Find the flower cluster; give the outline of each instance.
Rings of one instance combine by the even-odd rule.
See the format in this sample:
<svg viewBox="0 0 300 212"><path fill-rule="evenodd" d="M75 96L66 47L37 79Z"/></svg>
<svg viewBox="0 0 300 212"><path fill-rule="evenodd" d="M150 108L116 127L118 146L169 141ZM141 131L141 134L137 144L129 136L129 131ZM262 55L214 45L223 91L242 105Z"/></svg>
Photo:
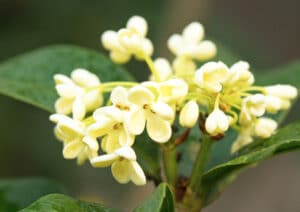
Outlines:
<svg viewBox="0 0 300 212"><path fill-rule="evenodd" d="M146 178L144 172L139 164L133 147L136 137L146 131L151 140L158 143L174 142L172 138L172 125L176 124L177 120L182 128L193 128L200 120L204 122L203 132L215 138L222 136L231 128L240 132L232 147L233 153L252 141L254 137L263 138L268 138L276 131L277 123L268 116L290 107L292 99L297 98L297 89L290 85L254 86L254 77L247 62L239 61L230 67L222 62L208 61L197 69L197 61L204 61L212 59L216 54L216 47L214 43L204 39L204 28L199 22L194 22L185 27L182 33L173 35L168 40L168 48L177 57L170 63L166 58L158 58L152 61L153 46L151 42L146 36L148 28L147 23L142 17L134 16L127 23L126 28L121 29L117 32L113 31L104 32L101 39L104 47L109 50L111 59L117 63L124 63L129 61L132 56L147 63L151 72L149 80L141 83L133 82L101 82L97 76L87 70L79 69L73 70L70 77L60 74L54 76L57 92L60 97L55 103L56 113L50 116L50 120L56 123L55 136L64 143L63 156L67 159L76 159L80 165L88 159L93 167L106 167L111 166L113 176L119 183L126 183L131 181L137 185L142 185L146 183ZM104 104L103 93L110 93L110 99Z"/></svg>

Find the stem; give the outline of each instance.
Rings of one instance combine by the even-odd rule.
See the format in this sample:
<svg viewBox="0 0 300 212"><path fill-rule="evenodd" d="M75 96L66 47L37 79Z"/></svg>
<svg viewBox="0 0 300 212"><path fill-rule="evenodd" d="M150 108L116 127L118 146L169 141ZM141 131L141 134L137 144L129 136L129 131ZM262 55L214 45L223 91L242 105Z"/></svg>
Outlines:
<svg viewBox="0 0 300 212"><path fill-rule="evenodd" d="M209 156L210 151L212 143L212 142L209 136L203 134L201 144L200 149L197 156L192 173L190 180L190 186L191 190L195 192L196 194L200 195L202 183L202 176L205 169L206 163Z"/></svg>
<svg viewBox="0 0 300 212"><path fill-rule="evenodd" d="M174 187L175 187L177 180L177 153L176 148L168 148L164 147L163 149L162 147L163 158L163 162L165 173L167 180L168 183Z"/></svg>
<svg viewBox="0 0 300 212"><path fill-rule="evenodd" d="M158 81L159 83L160 79L159 74L155 68L154 64L150 57L148 56L144 56L144 59L148 66L155 79L155 81Z"/></svg>

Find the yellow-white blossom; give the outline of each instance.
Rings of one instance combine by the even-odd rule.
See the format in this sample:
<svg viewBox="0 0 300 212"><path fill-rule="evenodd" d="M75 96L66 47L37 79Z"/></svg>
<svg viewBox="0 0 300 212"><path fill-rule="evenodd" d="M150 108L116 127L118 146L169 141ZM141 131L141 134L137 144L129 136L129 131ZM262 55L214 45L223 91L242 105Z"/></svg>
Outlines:
<svg viewBox="0 0 300 212"><path fill-rule="evenodd" d="M174 120L174 112L172 108L167 104L165 102L156 100L154 94L149 89L144 86L140 85L134 87L129 90L128 98L131 102L137 106L130 114L130 119L128 122L128 127L129 131L133 134L141 134L146 126L147 131L150 138L157 142L167 142L171 136L171 125L170 121Z"/></svg>
<svg viewBox="0 0 300 212"><path fill-rule="evenodd" d="M210 59L215 56L216 52L216 47L214 43L210 41L206 40L203 40L204 36L204 29L202 25L197 22L193 22L191 23L185 27L181 35L177 34L172 35L167 42L169 50L178 57L186 57L190 59L202 60L206 60Z"/></svg>
<svg viewBox="0 0 300 212"><path fill-rule="evenodd" d="M259 137L262 138L268 138L272 135L273 135L278 126L277 122L269 118L262 117L262 118L257 119L257 120L254 127L254 134Z"/></svg>
<svg viewBox="0 0 300 212"><path fill-rule="evenodd" d="M56 84L56 89L60 97L55 104L56 113L67 114L73 113L73 118L80 120L85 117L86 112L94 110L102 104L103 98L101 92L99 88L100 84L100 81L96 75L84 69L75 69L71 74L71 78L61 74L54 75L54 79Z"/></svg>
<svg viewBox="0 0 300 212"><path fill-rule="evenodd" d="M197 67L196 63L192 60L185 57L178 57L173 61L172 65L175 73L177 77L181 77L185 79L187 79L192 78L197 68Z"/></svg>
<svg viewBox="0 0 300 212"><path fill-rule="evenodd" d="M253 142L252 131L252 126L244 128L242 128L241 132L240 130L237 138L234 142L231 148L231 152L234 153L238 151L243 147Z"/></svg>
<svg viewBox="0 0 300 212"><path fill-rule="evenodd" d="M273 101L276 97L277 99L277 103L276 108L272 108L272 106L269 107L270 112L275 111L279 106L279 109L287 109L289 108L291 103L289 102L293 99L296 98L298 94L298 90L294 87L290 85L285 85L277 84L279 85L267 86L265 88L265 92L264 92L266 96L273 97ZM282 102L281 103L280 108L278 101Z"/></svg>
<svg viewBox="0 0 300 212"><path fill-rule="evenodd" d="M231 90L238 91L241 89L246 88L250 86L254 83L254 77L252 73L249 70L250 67L248 63L244 61L240 61L231 66L231 67L228 72L228 74L226 79L223 84Z"/></svg>
<svg viewBox="0 0 300 212"><path fill-rule="evenodd" d="M172 68L168 60L164 58L158 58L154 60L154 67L158 74L159 78L160 81L164 81L168 79L172 76L173 70L172 72ZM150 80L154 81L154 77L152 74L150 77Z"/></svg>
<svg viewBox="0 0 300 212"><path fill-rule="evenodd" d="M63 154L64 158L69 159L73 159L77 158L78 165L84 163L86 159L90 159L97 156L97 152L99 148L99 145L96 139L91 138L87 136L85 138L86 132L86 127L84 123L80 121L72 119L70 117L60 114L54 114L49 117L51 121L57 124L55 128L55 134L59 140L63 141L64 146L63 150Z"/></svg>
<svg viewBox="0 0 300 212"><path fill-rule="evenodd" d="M92 159L90 161L93 167L104 167L111 166L112 173L115 179L120 183L124 184L129 182L130 181L137 185L142 185L146 184L146 178L144 173L142 169L136 160L136 155L133 149L127 146L125 146L118 149L117 149L112 153L104 155L99 156Z"/></svg>
<svg viewBox="0 0 300 212"><path fill-rule="evenodd" d="M162 101L169 104L177 104L183 101L186 96L188 93L188 84L183 80L179 78L174 78L160 83L158 87L159 95L161 96L159 96Z"/></svg>
<svg viewBox="0 0 300 212"><path fill-rule="evenodd" d="M194 80L195 82L199 87L204 89L210 92L217 93L221 91L222 89L222 83L225 81L229 71L228 67L222 62L209 62L204 64L201 68L196 71Z"/></svg>
<svg viewBox="0 0 300 212"><path fill-rule="evenodd" d="M114 106L105 106L107 107L102 107L98 109L93 113L93 117L96 123L91 124L88 129L88 136L90 137L97 138L102 137L101 147L105 152L110 153L114 151L118 148L122 146L131 146L134 141L134 135L129 132L126 127L124 123L125 117L125 112Z"/></svg>
<svg viewBox="0 0 300 212"><path fill-rule="evenodd" d="M205 128L207 132L208 133L213 136L220 135L218 134L223 134L228 130L230 122L228 121L230 121L225 113L221 110L219 108L215 108L212 113L210 113L205 122Z"/></svg>
<svg viewBox="0 0 300 212"><path fill-rule="evenodd" d="M147 33L148 26L146 21L143 17L137 16L132 16L128 21L126 27L121 29L117 32L110 30L103 33L101 39L103 45L106 49L110 51L110 56L113 61L117 63L125 63L129 61L133 54L137 59L143 59L152 55L153 51L153 47L152 43L149 39L145 37Z"/></svg>
<svg viewBox="0 0 300 212"><path fill-rule="evenodd" d="M179 122L181 126L191 128L195 125L198 119L199 115L199 107L197 103L193 100L187 102L181 110L180 113L179 118Z"/></svg>
<svg viewBox="0 0 300 212"><path fill-rule="evenodd" d="M265 102L265 96L261 94L256 94L248 96L247 97L243 99L241 112L240 115L240 123L244 125L246 125L250 124L253 120L253 118L262 116L265 112L266 111Z"/></svg>

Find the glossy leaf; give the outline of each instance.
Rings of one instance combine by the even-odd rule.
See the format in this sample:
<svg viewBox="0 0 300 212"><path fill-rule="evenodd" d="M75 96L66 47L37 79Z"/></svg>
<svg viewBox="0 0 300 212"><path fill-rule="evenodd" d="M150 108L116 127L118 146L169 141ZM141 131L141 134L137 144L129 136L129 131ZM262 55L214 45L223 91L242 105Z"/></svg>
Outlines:
<svg viewBox="0 0 300 212"><path fill-rule="evenodd" d="M166 183L161 183L156 189L147 200L134 210L134 212L171 212L175 211L175 208L173 196L171 191Z"/></svg>
<svg viewBox="0 0 300 212"><path fill-rule="evenodd" d="M31 212L48 211L67 212L71 211L82 212L112 212L117 211L117 210L110 208L108 208L100 204L86 202L74 199L65 195L59 194L49 194L37 200L29 206L19 212Z"/></svg>
<svg viewBox="0 0 300 212"><path fill-rule="evenodd" d="M275 155L283 152L292 151L296 150L300 148L300 121L289 125L279 130L277 134L273 136L269 139L257 141L250 147L241 154L237 155L233 159L212 168L206 172L203 176L203 180L204 190L206 194L206 204L208 204L223 190L225 186L232 182L240 171L250 166L256 165L257 163L267 159Z"/></svg>
<svg viewBox="0 0 300 212"><path fill-rule="evenodd" d="M16 211L21 209L30 204L38 198L44 195L51 193L66 193L64 187L58 183L54 181L42 178L28 178L23 179L0 180L0 211L7 211L5 212Z"/></svg>

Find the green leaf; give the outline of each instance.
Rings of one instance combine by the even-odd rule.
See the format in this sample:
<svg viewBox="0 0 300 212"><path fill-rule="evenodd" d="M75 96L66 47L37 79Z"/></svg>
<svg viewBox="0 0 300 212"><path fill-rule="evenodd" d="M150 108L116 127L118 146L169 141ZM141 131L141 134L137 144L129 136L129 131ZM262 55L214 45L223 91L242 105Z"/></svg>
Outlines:
<svg viewBox="0 0 300 212"><path fill-rule="evenodd" d="M0 211L6 211L6 212L19 210L30 204L38 198L44 195L51 193L66 193L64 187L58 183L54 181L42 178L26 178L24 179L0 180Z"/></svg>
<svg viewBox="0 0 300 212"><path fill-rule="evenodd" d="M94 203L90 203L74 199L65 195L59 194L50 194L43 197L42 197L33 203L29 206L19 212L41 212L45 211L58 212L106 212L112 212L117 211L114 209L105 207L105 206L98 204Z"/></svg>
<svg viewBox="0 0 300 212"><path fill-rule="evenodd" d="M244 151L244 152L238 155L233 159L212 168L206 172L203 176L203 180L204 190L206 194L206 204L208 204L217 197L218 194L223 190L225 186L232 182L236 177L239 172L245 169L271 157L280 153L296 150L300 148L300 121L289 125L279 130L277 134L268 139L255 142L248 151Z"/></svg>
<svg viewBox="0 0 300 212"><path fill-rule="evenodd" d="M158 146L155 142L151 141L149 137L145 134L148 134L144 132L142 135L136 137L136 140L134 146L133 146L136 151L138 161L146 172L147 177L154 181L155 182L160 182L160 167L158 162L159 160L159 150Z"/></svg>
<svg viewBox="0 0 300 212"><path fill-rule="evenodd" d="M166 183L161 183L146 201L144 202L138 207L133 211L135 212L174 212L175 210L173 195L168 186Z"/></svg>
<svg viewBox="0 0 300 212"><path fill-rule="evenodd" d="M69 75L71 71L77 68L85 68L99 76L102 82L107 81L113 81L120 80L124 81L133 79L130 74L118 66L114 64L106 57L95 51L79 47L68 45L59 45L38 49L14 58L0 64L0 94L6 95L41 108L50 112L54 112L54 103L57 97L54 87L53 76L54 74L59 73Z"/></svg>
<svg viewBox="0 0 300 212"><path fill-rule="evenodd" d="M300 77L299 73L300 69L300 61L296 61L294 62L286 65L273 69L262 72L258 72L255 76L256 82L256 84L261 85L282 84L289 84L294 86L300 89Z"/></svg>

